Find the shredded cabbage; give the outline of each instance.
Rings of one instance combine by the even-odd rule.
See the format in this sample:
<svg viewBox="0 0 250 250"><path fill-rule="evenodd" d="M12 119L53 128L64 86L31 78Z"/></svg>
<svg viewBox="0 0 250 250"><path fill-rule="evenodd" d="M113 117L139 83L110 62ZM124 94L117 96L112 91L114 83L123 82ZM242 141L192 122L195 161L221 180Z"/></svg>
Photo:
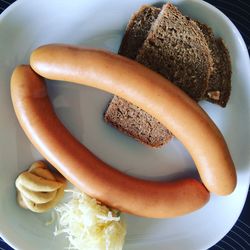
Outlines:
<svg viewBox="0 0 250 250"><path fill-rule="evenodd" d="M119 210L113 210L100 203L95 199L79 191L71 190L64 190L67 192L72 192L71 200L60 205L55 208L58 218L58 225L55 230L54 234L58 235L62 233L66 233L70 243L70 249L89 250L122 250L126 233L126 226L124 222L121 218Z"/></svg>

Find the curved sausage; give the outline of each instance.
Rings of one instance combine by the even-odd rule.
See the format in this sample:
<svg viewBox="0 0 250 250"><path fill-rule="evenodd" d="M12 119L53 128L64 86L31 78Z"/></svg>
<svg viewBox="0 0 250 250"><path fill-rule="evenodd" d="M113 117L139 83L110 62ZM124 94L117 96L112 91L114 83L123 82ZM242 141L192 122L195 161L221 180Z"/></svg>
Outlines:
<svg viewBox="0 0 250 250"><path fill-rule="evenodd" d="M154 117L169 129L184 145L192 156L201 178L208 190L219 195L226 195L231 193L235 189L236 183L236 174L235 167L226 143L222 135L216 126L209 117L196 103L177 87L161 76L132 60L105 51L64 45L53 44L43 46L37 49L32 53L30 62L32 67L36 72L44 77L55 80L62 80L86 85L107 91L123 98L133 103Z"/></svg>
<svg viewBox="0 0 250 250"><path fill-rule="evenodd" d="M165 183L141 180L124 174L110 167L95 156L86 148L78 142L62 124L57 117L49 100L45 84L42 78L35 73L29 66L19 66L14 70L11 80L11 95L15 111L21 126L30 140L43 156L54 166L71 182L82 191L110 206L126 212L141 216L154 218L173 217L188 213L200 208L208 202L209 198L209 194L205 187L199 182L194 179L188 179Z"/></svg>

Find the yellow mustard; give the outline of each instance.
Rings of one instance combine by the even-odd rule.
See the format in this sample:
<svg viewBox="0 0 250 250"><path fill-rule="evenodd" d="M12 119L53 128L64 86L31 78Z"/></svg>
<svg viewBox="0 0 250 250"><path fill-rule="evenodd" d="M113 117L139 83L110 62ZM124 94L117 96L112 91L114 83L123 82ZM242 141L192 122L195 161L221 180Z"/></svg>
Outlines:
<svg viewBox="0 0 250 250"><path fill-rule="evenodd" d="M42 213L47 211L52 208L60 201L63 196L66 185L66 181L63 177L58 174L51 172L48 168L47 164L43 161L37 161L32 164L28 171L22 172L17 178L15 183L17 190L17 200L18 204L22 207L30 210L37 213Z"/></svg>

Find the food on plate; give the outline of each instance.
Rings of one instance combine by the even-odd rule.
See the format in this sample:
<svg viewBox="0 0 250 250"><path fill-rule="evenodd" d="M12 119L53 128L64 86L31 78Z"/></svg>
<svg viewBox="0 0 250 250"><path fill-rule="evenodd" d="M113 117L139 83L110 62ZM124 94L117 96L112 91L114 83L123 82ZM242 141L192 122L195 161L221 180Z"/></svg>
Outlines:
<svg viewBox="0 0 250 250"><path fill-rule="evenodd" d="M203 184L192 178L167 182L155 182L138 179L127 175L109 166L94 155L70 134L57 117L50 102L44 80L28 66L19 66L14 71L11 78L11 96L17 117L21 126L32 143L44 157L76 187L81 191L98 200L110 207L126 212L140 216L157 218L174 217L195 211L205 205L209 199L209 193ZM155 79L154 85L169 91L162 91L166 93L172 92L173 100L180 95L186 95L170 83L165 84L166 80L138 63L108 52L61 45L49 45L35 50L31 57L32 67L42 75L46 74L49 78L69 80L109 91L117 90L116 94L124 93L125 97L140 100L142 104L148 103L146 94L150 89L153 82L149 79ZM189 105L193 111L187 112L196 114L200 113L203 117L202 123L217 129L215 127L201 110L196 108L197 104L187 98L185 107ZM160 101L169 99L151 96L150 107L154 106L155 112L163 111L166 105ZM143 84L143 89L141 97L137 94L138 89L134 88L134 84L137 80ZM225 191L229 191L228 186L228 173L225 174L223 183L228 187ZM227 150L223 149L224 156L228 157ZM118 77L120 83L117 87ZM221 165L223 173L223 160ZM178 119L174 122L178 124ZM117 86L115 89L113 83ZM211 136L213 145L213 136Z"/></svg>
<svg viewBox="0 0 250 250"><path fill-rule="evenodd" d="M208 190L219 195L226 195L232 193L236 185L236 173L233 161L226 143L221 133L214 123L198 104L189 97L181 90L165 78L144 66L134 61L118 55L100 50L63 45L52 45L39 47L32 53L30 61L33 69L39 74L50 79L57 80L67 81L94 87L112 93L125 99L133 103L150 114L171 130L176 137L182 142L192 156L203 182ZM28 114L19 109L20 114Z"/></svg>
<svg viewBox="0 0 250 250"><path fill-rule="evenodd" d="M230 95L231 87L231 65L228 51L221 38L215 38L211 29L206 25L182 15L180 11L173 5L169 3L164 5L162 9L147 5L142 6L131 18L127 26L126 31L119 50L119 54L135 60L161 74L174 83L197 101L204 99L222 106L226 106ZM159 147L165 144L173 137L170 131L156 119L135 105L119 97L114 96L109 105L104 115L105 121L137 140L147 145L154 147Z"/></svg>
<svg viewBox="0 0 250 250"><path fill-rule="evenodd" d="M47 164L43 161L37 161L32 164L30 168L26 171L21 173L16 179L15 183L17 190L17 201L20 206L26 209L28 209L34 212L41 213L45 212L54 207L62 198L64 193L64 189L66 185L66 181L61 175L54 173L50 170L48 168Z"/></svg>
<svg viewBox="0 0 250 250"><path fill-rule="evenodd" d="M203 182L208 190L220 195L230 194L234 190L236 183L235 168L228 149L223 137L216 126L203 110L189 97L177 87L163 77L135 61L105 51L64 45L53 44L40 47L33 52L30 59L31 65L38 75L28 66L19 66L14 70L11 80L11 94L16 114L22 127L31 141L43 156L80 190L97 199L111 207L140 216L159 218L166 217L173 217L191 212L203 206L209 200L209 194L203 185L194 179L186 179L170 182L156 182L141 180L126 175L110 167L95 156L75 139L58 119L49 100L45 84L41 76L51 79L69 81L101 89L121 97L133 103L144 110L157 119L165 126L169 127L173 133L188 149L195 162Z"/></svg>
<svg viewBox="0 0 250 250"><path fill-rule="evenodd" d="M70 200L59 205L55 209L58 216L58 226L55 231L55 235L59 235L62 233L66 233L70 243L70 248L82 250L82 249L95 250L122 250L126 233L126 226L124 220L122 219L119 211L111 209L85 194L76 190L68 191L73 193Z"/></svg>

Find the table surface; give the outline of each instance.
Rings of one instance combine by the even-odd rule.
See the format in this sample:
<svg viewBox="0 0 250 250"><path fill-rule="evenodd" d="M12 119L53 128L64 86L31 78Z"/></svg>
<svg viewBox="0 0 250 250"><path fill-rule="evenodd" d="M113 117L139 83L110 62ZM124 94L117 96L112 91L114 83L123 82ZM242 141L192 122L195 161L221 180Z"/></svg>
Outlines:
<svg viewBox="0 0 250 250"><path fill-rule="evenodd" d="M250 250L250 196L249 194L243 210L238 220L234 226L228 234L219 242L209 250L218 250L222 249L227 250ZM205 0L215 6L227 15L237 27L241 33L247 45L248 51L250 50L250 0ZM0 0L0 13L15 1L13 0ZM10 250L13 249L9 246L0 238L0 250Z"/></svg>

